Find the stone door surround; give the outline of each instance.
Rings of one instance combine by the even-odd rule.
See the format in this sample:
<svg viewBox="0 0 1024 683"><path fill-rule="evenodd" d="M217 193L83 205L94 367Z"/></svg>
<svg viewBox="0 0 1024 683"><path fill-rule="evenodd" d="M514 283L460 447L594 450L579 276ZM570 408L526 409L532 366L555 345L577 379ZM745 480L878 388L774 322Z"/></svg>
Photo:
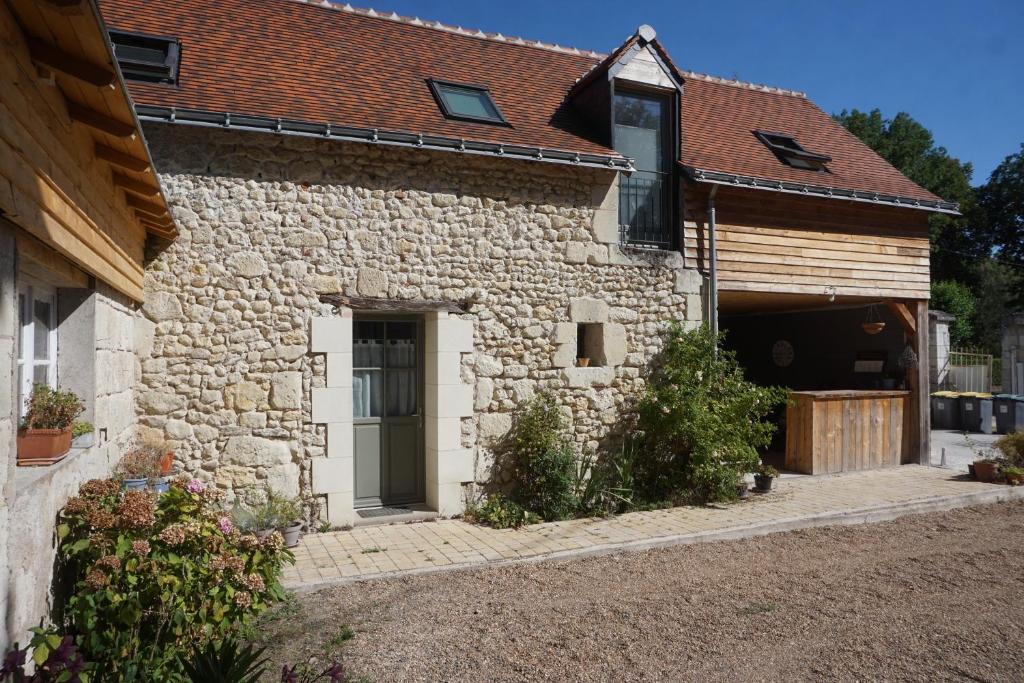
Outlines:
<svg viewBox="0 0 1024 683"><path fill-rule="evenodd" d="M443 516L461 515L465 506L464 486L474 479L474 450L462 446L462 419L473 416L473 387L461 381L462 354L473 352L473 323L440 311L424 313L425 380L424 431L426 455L425 486L426 504ZM327 500L326 520L334 527L351 526L355 520L354 495L354 444L352 390L353 378L353 358L352 354L353 310L339 306L336 316L312 317L309 352L326 354L326 386L312 388L311 422L327 425L326 456L311 459L312 487L314 495L325 495Z"/></svg>

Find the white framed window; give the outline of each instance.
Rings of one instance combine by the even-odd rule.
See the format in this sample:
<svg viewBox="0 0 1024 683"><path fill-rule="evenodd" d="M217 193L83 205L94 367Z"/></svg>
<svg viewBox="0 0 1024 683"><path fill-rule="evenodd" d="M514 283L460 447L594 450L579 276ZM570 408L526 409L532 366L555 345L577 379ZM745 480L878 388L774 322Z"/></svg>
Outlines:
<svg viewBox="0 0 1024 683"><path fill-rule="evenodd" d="M19 416L24 416L26 409L26 400L31 395L33 384L44 384L55 388L57 384L57 305L55 288L35 280L22 278L19 284L18 298L19 314L19 346L17 355Z"/></svg>

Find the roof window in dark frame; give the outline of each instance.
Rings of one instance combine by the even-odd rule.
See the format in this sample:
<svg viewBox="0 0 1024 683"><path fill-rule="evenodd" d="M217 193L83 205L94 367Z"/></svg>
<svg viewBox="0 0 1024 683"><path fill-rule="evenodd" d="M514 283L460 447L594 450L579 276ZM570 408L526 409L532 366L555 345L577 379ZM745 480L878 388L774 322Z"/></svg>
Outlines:
<svg viewBox="0 0 1024 683"><path fill-rule="evenodd" d="M487 87L460 83L430 78L428 84L445 118L504 125L509 125L507 120L499 109Z"/></svg>
<svg viewBox="0 0 1024 683"><path fill-rule="evenodd" d="M181 46L179 39L115 30L109 30L110 39L114 49L114 53L124 78L131 80L177 85Z"/></svg>
<svg viewBox="0 0 1024 683"><path fill-rule="evenodd" d="M825 164L832 160L830 156L810 152L797 142L794 136L787 134L755 130L753 134L778 157L780 161L792 167L806 170L827 171Z"/></svg>

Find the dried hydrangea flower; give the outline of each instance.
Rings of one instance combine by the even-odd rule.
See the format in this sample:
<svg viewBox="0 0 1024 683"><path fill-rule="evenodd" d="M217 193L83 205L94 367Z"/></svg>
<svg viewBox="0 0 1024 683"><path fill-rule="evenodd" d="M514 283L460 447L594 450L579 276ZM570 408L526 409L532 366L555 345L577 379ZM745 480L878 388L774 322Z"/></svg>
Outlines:
<svg viewBox="0 0 1024 683"><path fill-rule="evenodd" d="M205 485L198 479L192 478L185 486L186 491L193 493L201 493L205 489Z"/></svg>
<svg viewBox="0 0 1024 683"><path fill-rule="evenodd" d="M93 570L86 576L85 581L86 585L95 590L98 590L108 585L109 579L105 573L99 570Z"/></svg>
<svg viewBox="0 0 1024 683"><path fill-rule="evenodd" d="M149 554L151 547L148 541L143 539L139 539L132 542L131 546L133 553L140 556L144 556Z"/></svg>
<svg viewBox="0 0 1024 683"><path fill-rule="evenodd" d="M115 515L103 509L97 509L88 514L87 523L92 527L98 529L111 529L116 525L117 519Z"/></svg>
<svg viewBox="0 0 1024 683"><path fill-rule="evenodd" d="M265 590L265 582L262 576L255 573L251 573L242 578L242 582L250 591L257 592L261 592Z"/></svg>
<svg viewBox="0 0 1024 683"><path fill-rule="evenodd" d="M155 506L153 498L150 494L140 491L127 491L117 509L122 526L131 529L146 529L152 527L155 523Z"/></svg>
<svg viewBox="0 0 1024 683"><path fill-rule="evenodd" d="M115 481L111 479L93 479L82 484L79 490L79 495L87 497L102 497L114 495L119 492L120 488L119 484Z"/></svg>
<svg viewBox="0 0 1024 683"><path fill-rule="evenodd" d="M169 545L174 546L183 544L188 539L188 534L185 526L180 524L172 524L159 533L160 539Z"/></svg>
<svg viewBox="0 0 1024 683"><path fill-rule="evenodd" d="M115 571L119 570L121 566L121 560L115 555L105 555L96 561L95 566L98 568L108 568Z"/></svg>
<svg viewBox="0 0 1024 683"><path fill-rule="evenodd" d="M218 527L222 533L226 534L230 534L234 527L232 521L227 517L221 517L217 523Z"/></svg>
<svg viewBox="0 0 1024 683"><path fill-rule="evenodd" d="M245 609L251 607L252 601L250 593L244 591L240 591L235 594L234 599L235 604L239 607Z"/></svg>

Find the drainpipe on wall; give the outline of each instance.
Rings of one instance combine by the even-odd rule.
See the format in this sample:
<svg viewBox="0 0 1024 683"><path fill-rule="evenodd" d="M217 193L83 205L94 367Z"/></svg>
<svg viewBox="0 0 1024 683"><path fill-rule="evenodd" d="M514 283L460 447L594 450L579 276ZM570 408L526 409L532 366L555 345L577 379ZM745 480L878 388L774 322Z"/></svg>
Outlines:
<svg viewBox="0 0 1024 683"><path fill-rule="evenodd" d="M719 185L712 185L708 200L708 224L710 256L710 277L708 301L711 332L717 340L718 328L718 301L717 278L717 253L716 230L716 217L715 198ZM717 352L717 343L714 348Z"/></svg>

